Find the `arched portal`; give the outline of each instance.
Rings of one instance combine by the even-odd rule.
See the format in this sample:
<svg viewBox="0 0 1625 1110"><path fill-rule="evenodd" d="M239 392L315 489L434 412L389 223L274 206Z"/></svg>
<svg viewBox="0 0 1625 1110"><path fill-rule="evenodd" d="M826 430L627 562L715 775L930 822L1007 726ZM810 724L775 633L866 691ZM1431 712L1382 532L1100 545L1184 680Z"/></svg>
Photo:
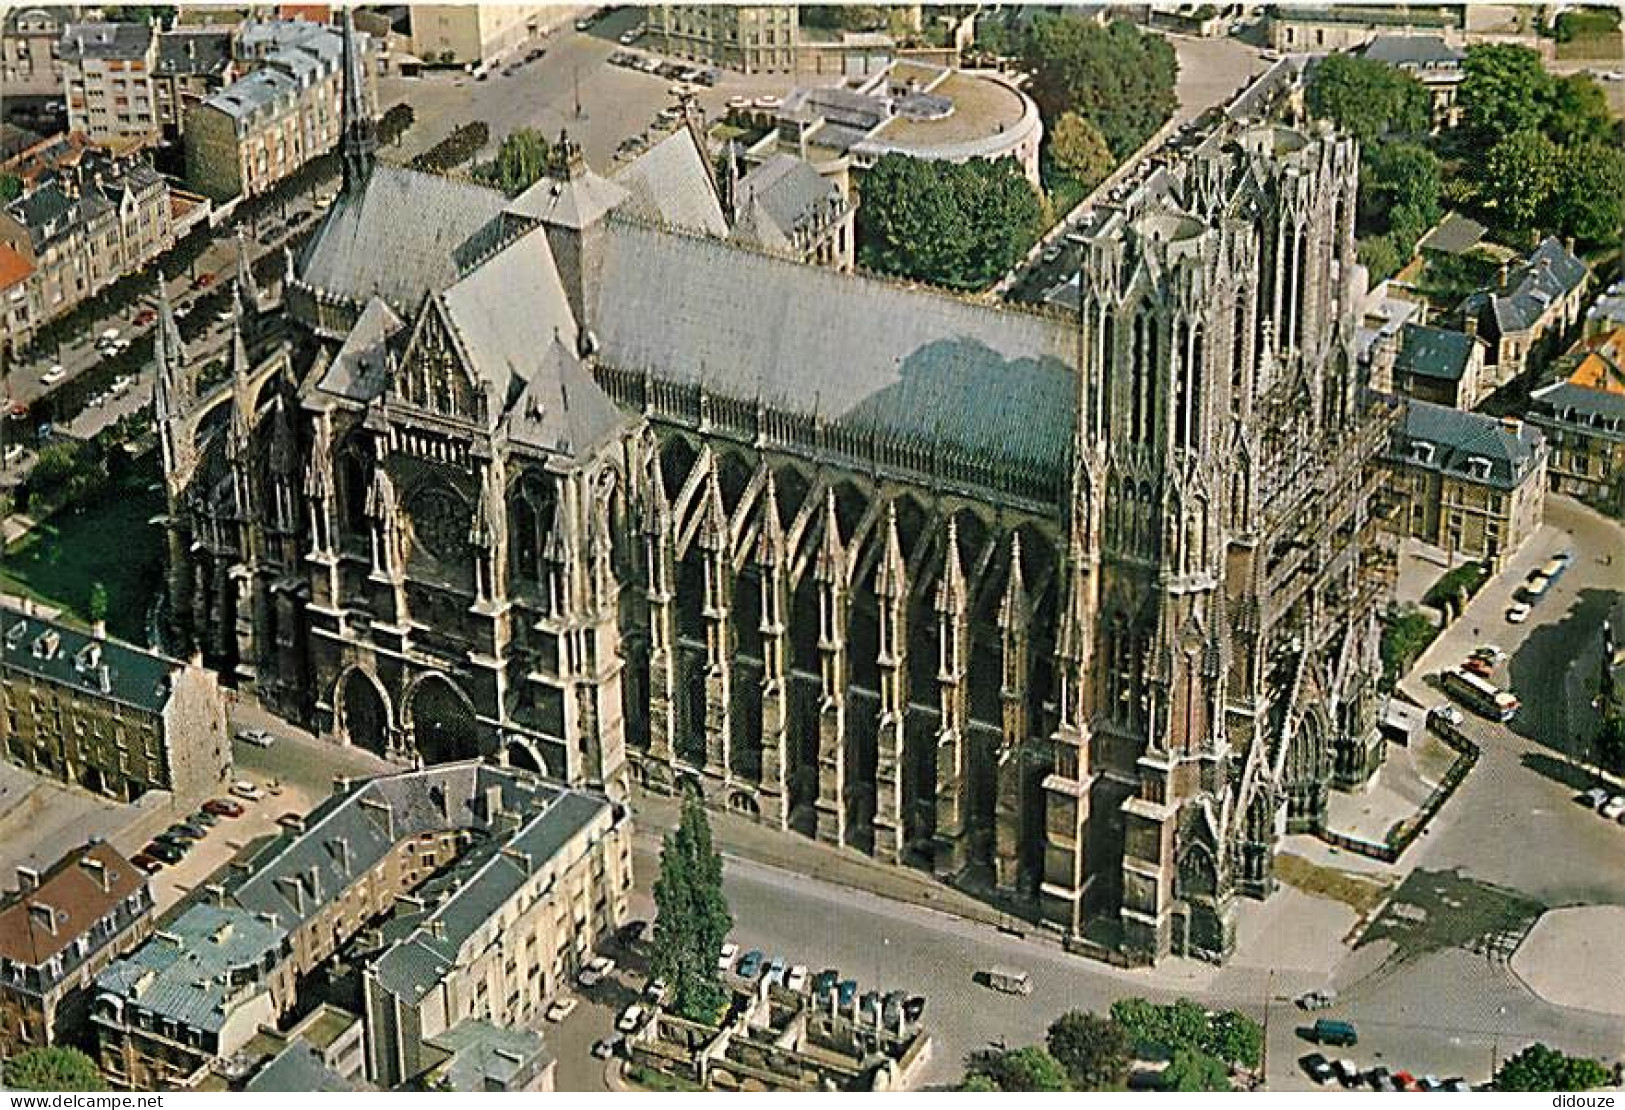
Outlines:
<svg viewBox="0 0 1625 1110"><path fill-rule="evenodd" d="M506 762L509 767L527 771L540 775L546 775L546 770L540 758L528 743L518 739L509 740L506 749Z"/></svg>
<svg viewBox="0 0 1625 1110"><path fill-rule="evenodd" d="M351 744L365 748L381 756L386 755L388 750L389 712L383 692L375 679L360 667L352 667L339 682L336 702L338 727L344 738Z"/></svg>
<svg viewBox="0 0 1625 1110"><path fill-rule="evenodd" d="M418 680L407 695L405 716L415 745L425 764L435 764L479 757L486 754L473 705L466 695L442 674L429 674Z"/></svg>

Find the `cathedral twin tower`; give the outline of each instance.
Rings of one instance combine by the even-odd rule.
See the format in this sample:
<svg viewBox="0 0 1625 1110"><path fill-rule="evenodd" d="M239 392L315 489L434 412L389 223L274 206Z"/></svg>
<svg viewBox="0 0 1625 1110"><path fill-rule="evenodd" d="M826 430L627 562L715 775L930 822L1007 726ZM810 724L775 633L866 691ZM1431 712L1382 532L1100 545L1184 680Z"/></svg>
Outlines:
<svg viewBox="0 0 1625 1110"><path fill-rule="evenodd" d="M375 162L367 124L347 112L345 190L273 293L241 289L232 381L200 396L167 308L160 327L157 412L169 484L167 630L175 650L198 650L272 708L332 738L403 760L488 755L607 790L687 790L769 825L936 873L1066 933L1147 960L1178 951L1222 959L1232 943L1236 897L1267 895L1280 836L1320 826L1330 788L1362 784L1375 768L1375 620L1384 584L1367 510L1383 412L1357 378L1353 347L1355 147L1334 135L1234 119L1095 216L1082 235L1080 280L1043 310L979 302L835 271L639 217L620 182L596 176L566 139L550 176L519 197Z"/></svg>

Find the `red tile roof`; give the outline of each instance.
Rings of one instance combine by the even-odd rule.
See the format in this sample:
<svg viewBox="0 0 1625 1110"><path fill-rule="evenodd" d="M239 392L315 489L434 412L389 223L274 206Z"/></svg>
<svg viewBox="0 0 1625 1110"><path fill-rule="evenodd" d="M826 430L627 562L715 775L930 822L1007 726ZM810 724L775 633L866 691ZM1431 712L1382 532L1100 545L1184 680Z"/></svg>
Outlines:
<svg viewBox="0 0 1625 1110"><path fill-rule="evenodd" d="M0 291L5 291L25 281L34 274L35 268L29 260L7 244L0 243Z"/></svg>
<svg viewBox="0 0 1625 1110"><path fill-rule="evenodd" d="M96 843L69 853L40 878L38 889L15 892L0 907L0 955L23 966L40 966L67 948L77 937L146 884L146 876L109 844Z"/></svg>

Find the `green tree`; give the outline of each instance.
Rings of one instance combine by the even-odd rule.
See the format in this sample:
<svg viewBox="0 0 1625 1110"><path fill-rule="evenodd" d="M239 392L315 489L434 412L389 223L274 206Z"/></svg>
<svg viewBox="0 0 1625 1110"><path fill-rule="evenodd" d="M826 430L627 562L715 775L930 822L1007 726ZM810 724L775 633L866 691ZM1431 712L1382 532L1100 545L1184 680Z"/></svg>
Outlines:
<svg viewBox="0 0 1625 1110"><path fill-rule="evenodd" d="M1536 130L1526 129L1513 132L1491 147L1484 157L1480 173L1480 193L1487 203L1491 203L1505 228L1513 233L1534 230L1538 218L1555 194L1564 165L1562 151L1548 136Z"/></svg>
<svg viewBox="0 0 1625 1110"><path fill-rule="evenodd" d="M91 585L89 592L86 612L92 622L101 622L106 620L109 607L109 600L107 591L103 583L95 580Z"/></svg>
<svg viewBox="0 0 1625 1110"><path fill-rule="evenodd" d="M1096 126L1119 161L1137 149L1169 118L1177 105L1175 85L1179 63L1172 47L1162 35L1144 33L1127 21L1116 21L1103 28L1078 14L1040 14L1032 20L1022 45L1023 62L1033 76L1029 89L1049 125L1071 110Z"/></svg>
<svg viewBox="0 0 1625 1110"><path fill-rule="evenodd" d="M1110 1011L1113 1018L1121 1025L1136 1044L1176 1051L1181 1048L1195 1048L1202 1046L1208 1027L1207 1010L1190 999L1180 999L1171 1004L1157 1004L1141 998L1127 998L1113 1003Z"/></svg>
<svg viewBox="0 0 1625 1110"><path fill-rule="evenodd" d="M1391 277L1399 271L1410 256L1408 251L1403 257L1391 238L1385 234L1361 239L1358 244L1357 254L1359 260L1368 270L1373 285Z"/></svg>
<svg viewBox="0 0 1625 1110"><path fill-rule="evenodd" d="M1395 249L1408 258L1420 236L1440 218L1440 162L1432 151L1416 143L1394 142L1377 144L1367 150L1361 176L1361 191L1357 221L1363 231L1391 236Z"/></svg>
<svg viewBox="0 0 1625 1110"><path fill-rule="evenodd" d="M733 923L722 888L722 864L720 854L715 851L705 811L698 797L686 797L678 828L665 838L654 893L657 910L651 964L655 975L665 978L673 991L673 1010L689 1020L714 1023L728 996L717 975L717 955Z"/></svg>
<svg viewBox="0 0 1625 1110"><path fill-rule="evenodd" d="M1228 1070L1224 1062L1213 1056L1196 1049L1180 1049L1174 1053L1172 1060L1160 1076L1160 1083L1164 1090L1186 1092L1220 1092L1232 1090Z"/></svg>
<svg viewBox="0 0 1625 1110"><path fill-rule="evenodd" d="M1048 1052L1065 1068L1072 1089L1087 1091L1120 1089L1127 1078L1131 1056L1131 1041L1121 1025L1110 1018L1087 1012L1074 1010L1063 1015L1049 1026L1046 1041Z"/></svg>
<svg viewBox="0 0 1625 1110"><path fill-rule="evenodd" d="M475 176L513 196L519 194L546 174L551 147L542 132L530 128L518 128L504 138L493 161L482 165L476 171Z"/></svg>
<svg viewBox="0 0 1625 1110"><path fill-rule="evenodd" d="M1549 88L1548 110L1543 129L1558 144L1568 146L1584 143L1617 143L1619 130L1610 110L1606 94L1602 87L1589 73L1580 72L1554 78Z"/></svg>
<svg viewBox="0 0 1625 1110"><path fill-rule="evenodd" d="M73 1048L45 1047L25 1051L4 1061L0 1066L0 1085L13 1090L51 1092L93 1092L106 1091L108 1087L94 1061L83 1052Z"/></svg>
<svg viewBox="0 0 1625 1110"><path fill-rule="evenodd" d="M1625 774L1625 714L1613 714L1604 720L1599 727L1595 743L1597 760L1600 765L1616 774Z"/></svg>
<svg viewBox="0 0 1625 1110"><path fill-rule="evenodd" d="M1226 1010L1209 1019L1207 1032L1203 1042L1205 1051L1233 1066L1249 1069L1256 1069L1262 1061L1263 1043L1263 1029L1259 1023L1240 1011Z"/></svg>
<svg viewBox="0 0 1625 1110"><path fill-rule="evenodd" d="M1314 68L1305 94L1307 107L1314 116L1331 120L1365 144L1389 133L1426 133L1431 119L1431 99L1426 89L1414 75L1378 61L1347 54L1329 54Z"/></svg>
<svg viewBox="0 0 1625 1110"><path fill-rule="evenodd" d="M378 123L378 135L381 142L389 144L397 143L404 132L410 128L415 121L415 111L410 104L400 103L388 109Z"/></svg>
<svg viewBox="0 0 1625 1110"><path fill-rule="evenodd" d="M1536 1043L1506 1060L1494 1076L1493 1088L1500 1091L1578 1092L1599 1088L1608 1084L1611 1078L1606 1067L1595 1059L1569 1056L1542 1043Z"/></svg>
<svg viewBox="0 0 1625 1110"><path fill-rule="evenodd" d="M985 1051L973 1053L967 1061L967 1075L961 1089L972 1090L997 1090L1007 1092L1048 1092L1070 1090L1066 1069L1042 1046L1027 1046L1009 1051ZM979 1077L978 1086L969 1085Z"/></svg>
<svg viewBox="0 0 1625 1110"><path fill-rule="evenodd" d="M15 174L7 174L0 174L0 203L7 203L20 197L23 191L23 180Z"/></svg>
<svg viewBox="0 0 1625 1110"><path fill-rule="evenodd" d="M956 288L981 289L1008 270L1033 244L1043 221L1042 202L1013 159L993 161L974 159L958 164L886 154L864 176L859 210L859 238L864 265L879 271Z"/></svg>
<svg viewBox="0 0 1625 1110"><path fill-rule="evenodd" d="M857 31L869 31L884 28L888 25L888 13L886 8L877 5L839 4L801 5L798 12L798 22L804 26L828 30Z"/></svg>
<svg viewBox="0 0 1625 1110"><path fill-rule="evenodd" d="M1463 65L1464 77L1457 94L1464 124L1477 135L1481 143L1493 142L1515 132L1540 126L1547 113L1552 81L1537 52L1526 47L1507 44L1478 44L1469 47Z"/></svg>
<svg viewBox="0 0 1625 1110"><path fill-rule="evenodd" d="M1097 127L1074 112L1062 113L1049 135L1052 160L1056 165L1076 180L1086 190L1092 189L1110 173L1116 162L1109 147Z"/></svg>
<svg viewBox="0 0 1625 1110"><path fill-rule="evenodd" d="M1601 246L1617 243L1625 222L1625 152L1611 145L1589 143L1566 149L1553 200L1553 215L1558 229L1582 243Z"/></svg>

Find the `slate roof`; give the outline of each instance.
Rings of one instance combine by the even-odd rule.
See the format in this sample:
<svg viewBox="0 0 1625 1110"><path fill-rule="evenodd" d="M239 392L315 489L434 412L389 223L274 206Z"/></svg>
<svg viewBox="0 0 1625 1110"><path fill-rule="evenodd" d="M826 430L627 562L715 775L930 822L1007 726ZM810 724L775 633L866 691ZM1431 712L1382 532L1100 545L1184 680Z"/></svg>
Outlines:
<svg viewBox="0 0 1625 1110"><path fill-rule="evenodd" d="M1546 417L1551 421L1573 426L1582 424L1587 430L1625 441L1625 394L1590 388L1560 380L1535 389L1531 395L1531 416L1536 419Z"/></svg>
<svg viewBox="0 0 1625 1110"><path fill-rule="evenodd" d="M91 928L146 885L146 876L108 843L96 842L68 853L39 878L39 885L31 890L19 890L0 903L0 958L24 967L42 967L84 936L94 952L116 938ZM42 917L48 912L54 924L46 925Z"/></svg>
<svg viewBox="0 0 1625 1110"><path fill-rule="evenodd" d="M376 294L401 316L415 315L427 293L447 288L499 242L501 214L508 201L499 191L475 184L380 163L374 166L363 189L343 191L305 248L297 272L306 284L361 305Z"/></svg>
<svg viewBox="0 0 1625 1110"><path fill-rule="evenodd" d="M728 226L715 185L707 166L707 154L700 150L690 129L683 125L617 172L614 179L630 196L625 210L657 223L723 237L728 234Z"/></svg>
<svg viewBox="0 0 1625 1110"><path fill-rule="evenodd" d="M381 299L374 297L369 300L329 366L319 386L324 391L357 400L370 400L388 387L388 342L401 333L406 324Z"/></svg>
<svg viewBox="0 0 1625 1110"><path fill-rule="evenodd" d="M579 460L622 430L632 418L621 411L594 380L585 364L572 350L561 332L547 347L540 364L506 418L508 437L517 443Z"/></svg>
<svg viewBox="0 0 1625 1110"><path fill-rule="evenodd" d="M1398 67L1432 69L1456 67L1465 59L1464 52L1448 45L1440 35L1381 35L1372 40L1363 51L1366 58Z"/></svg>
<svg viewBox="0 0 1625 1110"><path fill-rule="evenodd" d="M412 933L381 956L373 967L378 985L412 1003L424 996L457 961L462 946L512 898L531 875L550 866L559 849L610 806L606 798L581 792L555 790L538 793L514 806L523 821L511 836L490 838L463 856L446 875L437 878L438 901L415 921ZM437 891L423 889L419 897L434 898Z"/></svg>
<svg viewBox="0 0 1625 1110"><path fill-rule="evenodd" d="M1407 373L1443 381L1460 382L1467 370L1473 351L1480 341L1462 332L1410 323L1401 328L1400 343L1394 367L1396 373Z"/></svg>
<svg viewBox="0 0 1625 1110"><path fill-rule="evenodd" d="M557 226L575 229L590 226L608 212L627 200L629 193L620 185L589 170L570 178L543 177L517 196L509 205L507 211L513 215L544 221Z"/></svg>
<svg viewBox="0 0 1625 1110"><path fill-rule="evenodd" d="M280 950L288 930L237 907L195 902L180 916L131 953L113 963L96 978L96 988L186 1026L211 1031L222 1029L226 1016L226 1003L247 985L261 978L264 959Z"/></svg>
<svg viewBox="0 0 1625 1110"><path fill-rule="evenodd" d="M1515 489L1528 475L1544 452L1544 435L1530 424L1522 421L1506 421L1484 414L1413 400L1409 402L1393 453L1406 464L1507 490Z"/></svg>
<svg viewBox="0 0 1625 1110"><path fill-rule="evenodd" d="M204 28L180 28L160 34L156 73L165 76L217 76L223 73L232 61L232 32L228 29L208 27Z"/></svg>
<svg viewBox="0 0 1625 1110"><path fill-rule="evenodd" d="M146 21L132 22L70 24L65 30L59 44L60 56L66 59L142 59L151 46L154 33L153 29Z"/></svg>
<svg viewBox="0 0 1625 1110"><path fill-rule="evenodd" d="M1485 226L1470 218L1455 212L1450 212L1418 242L1418 251L1432 251L1456 255L1463 254L1483 241L1489 230Z"/></svg>
<svg viewBox="0 0 1625 1110"><path fill-rule="evenodd" d="M301 1038L295 1038L276 1056L264 1065L244 1086L245 1091L295 1094L307 1092L349 1092L362 1089L327 1066L318 1051Z"/></svg>
<svg viewBox="0 0 1625 1110"><path fill-rule="evenodd" d="M496 1026L483 1020L467 1019L425 1042L449 1054L440 1076L439 1085L457 1092L484 1092L494 1089L509 1091L523 1088L550 1059L541 1034L529 1029Z"/></svg>
<svg viewBox="0 0 1625 1110"><path fill-rule="evenodd" d="M839 198L839 188L801 159L783 153L772 156L740 178L738 184L739 200L734 235L740 239L767 247L782 247L792 242L796 231L818 218L820 208Z"/></svg>
<svg viewBox="0 0 1625 1110"><path fill-rule="evenodd" d="M589 312L602 364L748 401L760 400L793 413L815 415L853 429L954 448L987 458L1030 462L1049 469L1064 467L1074 430L1074 336L1067 322L796 262L708 238L672 233L612 216L606 225L596 304Z"/></svg>
<svg viewBox="0 0 1625 1110"><path fill-rule="evenodd" d="M1549 237L1540 244L1523 263L1510 273L1505 289L1481 290L1469 296L1462 304L1462 315L1478 318L1482 325L1493 322L1501 335L1528 330L1558 301L1583 283L1587 274L1585 264L1555 238Z"/></svg>
<svg viewBox="0 0 1625 1110"><path fill-rule="evenodd" d="M182 667L182 663L110 637L98 640L88 633L36 615L27 615L7 607L0 607L0 671L13 669L53 683L148 712L159 712L169 701L171 675ZM54 652L46 653L45 635L54 634L57 646Z"/></svg>

